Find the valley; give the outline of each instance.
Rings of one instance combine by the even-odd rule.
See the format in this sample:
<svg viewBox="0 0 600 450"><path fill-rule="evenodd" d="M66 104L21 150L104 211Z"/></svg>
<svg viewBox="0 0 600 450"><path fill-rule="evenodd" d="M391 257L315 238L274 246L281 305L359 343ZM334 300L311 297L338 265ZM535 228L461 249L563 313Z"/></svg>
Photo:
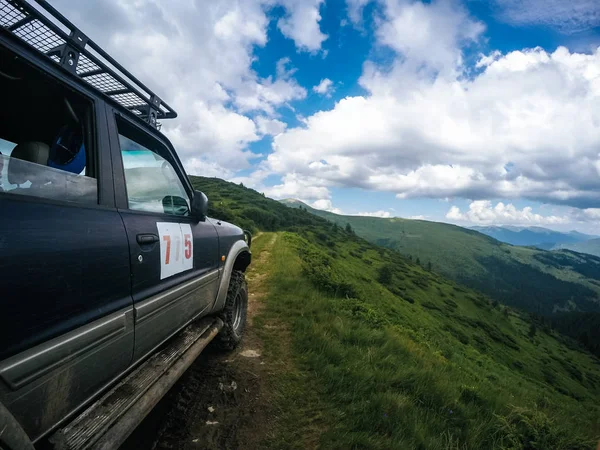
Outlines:
<svg viewBox="0 0 600 450"><path fill-rule="evenodd" d="M503 243L477 231L448 224L419 220L338 215L333 213L312 208L300 202L287 200L282 202L289 206L302 209L344 227L349 224L356 234L375 244L397 251L416 262L455 281L466 285L485 293L499 302L540 315L548 315L556 312L576 310L583 311L600 311L600 257L563 250L549 252L537 248L516 246Z"/></svg>

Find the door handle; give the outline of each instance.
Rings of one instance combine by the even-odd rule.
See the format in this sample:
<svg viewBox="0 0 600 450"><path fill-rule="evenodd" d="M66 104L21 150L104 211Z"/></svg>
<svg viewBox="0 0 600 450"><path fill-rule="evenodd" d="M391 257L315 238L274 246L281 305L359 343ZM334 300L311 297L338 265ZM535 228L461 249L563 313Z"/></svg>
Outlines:
<svg viewBox="0 0 600 450"><path fill-rule="evenodd" d="M153 234L138 234L136 238L138 244L142 245L146 245L153 244L159 241L159 237L157 235Z"/></svg>

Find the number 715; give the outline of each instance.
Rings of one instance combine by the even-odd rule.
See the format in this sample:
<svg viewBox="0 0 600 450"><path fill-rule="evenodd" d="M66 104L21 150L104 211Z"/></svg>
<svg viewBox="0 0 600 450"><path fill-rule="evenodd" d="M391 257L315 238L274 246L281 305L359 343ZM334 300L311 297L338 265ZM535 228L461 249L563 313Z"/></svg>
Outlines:
<svg viewBox="0 0 600 450"><path fill-rule="evenodd" d="M185 259L190 259L192 255L192 249L191 234L184 234L184 247L185 245L184 255ZM171 235L163 235L163 239L166 245L165 258L165 263L166 265L170 264L171 248ZM176 256L175 260L178 261L180 252L179 239L176 239L176 245L175 243L176 251Z"/></svg>

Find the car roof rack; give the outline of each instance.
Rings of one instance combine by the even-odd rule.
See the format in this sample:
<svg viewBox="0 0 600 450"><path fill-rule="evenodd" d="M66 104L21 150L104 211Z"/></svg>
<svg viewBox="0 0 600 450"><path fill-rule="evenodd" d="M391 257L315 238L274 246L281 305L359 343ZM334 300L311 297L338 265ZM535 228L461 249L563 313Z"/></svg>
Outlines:
<svg viewBox="0 0 600 450"><path fill-rule="evenodd" d="M42 8L37 8L23 0L0 0L0 26L27 43L119 104L133 114L156 128L161 128L158 120L178 117L176 111L168 105L76 27L65 17L45 0L34 0Z"/></svg>

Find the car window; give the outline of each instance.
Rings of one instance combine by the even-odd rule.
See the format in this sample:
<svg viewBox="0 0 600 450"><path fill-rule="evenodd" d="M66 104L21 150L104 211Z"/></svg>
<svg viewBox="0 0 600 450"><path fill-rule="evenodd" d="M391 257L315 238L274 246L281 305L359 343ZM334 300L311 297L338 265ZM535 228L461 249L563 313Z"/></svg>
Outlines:
<svg viewBox="0 0 600 450"><path fill-rule="evenodd" d="M188 195L172 164L158 153L157 149L153 150L128 137L123 134L119 134L119 140L124 168L129 209L136 210L184 216L190 215L190 203Z"/></svg>
<svg viewBox="0 0 600 450"><path fill-rule="evenodd" d="M0 64L2 73L13 74L0 78L0 84L6 94L3 100L5 110L10 111L0 122L0 192L82 203L94 204L98 202L98 185L92 162L93 144L89 138L92 125L91 102L30 66L20 63L16 58L3 58Z"/></svg>

